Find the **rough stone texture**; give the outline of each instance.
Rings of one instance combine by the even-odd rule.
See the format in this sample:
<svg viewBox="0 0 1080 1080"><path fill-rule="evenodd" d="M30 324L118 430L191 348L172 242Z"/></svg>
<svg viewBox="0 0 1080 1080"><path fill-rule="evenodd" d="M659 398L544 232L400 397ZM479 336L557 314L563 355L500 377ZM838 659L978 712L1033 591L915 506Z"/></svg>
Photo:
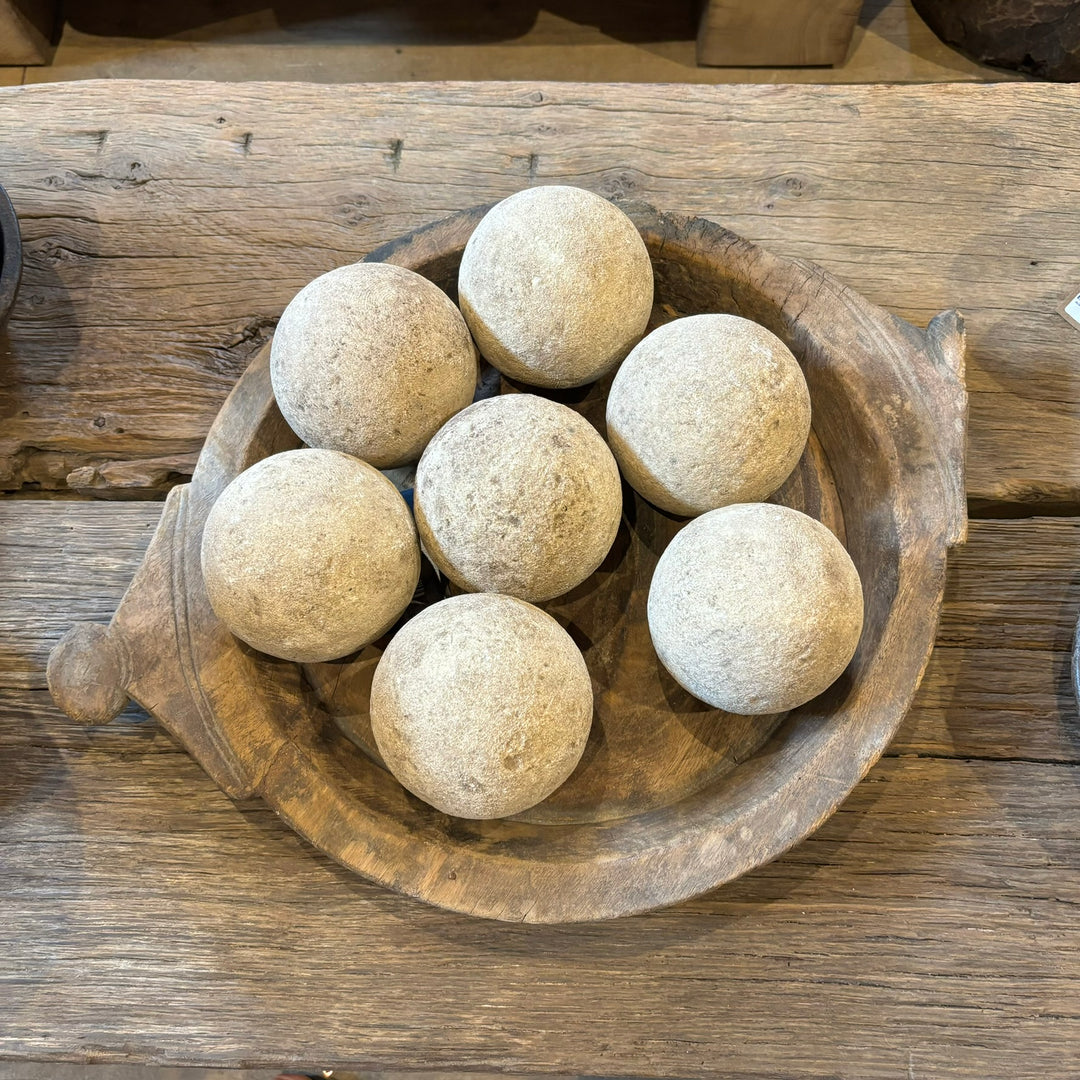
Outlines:
<svg viewBox="0 0 1080 1080"><path fill-rule="evenodd" d="M780 339L758 323L734 315L706 314L678 319L654 330L629 354L614 378L607 404L608 439L624 477L644 497L669 513L692 516L729 504L762 500L778 488L796 466L809 436L811 416L809 391L798 363Z"/></svg>
<svg viewBox="0 0 1080 1080"><path fill-rule="evenodd" d="M294 431L310 446L341 450L383 469L417 461L430 437L449 417L472 402L477 373L476 351L460 312L441 289L416 273L396 265L359 263L338 268L315 279L299 292L285 309L273 338L271 360L272 383L280 409Z"/></svg>
<svg viewBox="0 0 1080 1080"><path fill-rule="evenodd" d="M466 246L459 273L459 303L483 356L504 374L533 386L572 387L595 381L623 359L644 332L653 306L653 275L650 257L633 223L622 211L591 191L566 186L544 186L521 191L500 202L483 219Z"/></svg>
<svg viewBox="0 0 1080 1080"><path fill-rule="evenodd" d="M825 526L806 515L783 506L757 503L734 505L709 512L684 526L661 556L649 592L648 617L653 643L663 664L685 689L707 703L734 713L761 714L789 710L817 696L838 678L853 656L862 630L863 600L860 578L846 550Z"/></svg>
<svg viewBox="0 0 1080 1080"><path fill-rule="evenodd" d="M340 658L377 638L393 624L412 598L420 572L419 547L408 507L391 482L366 463L334 450L302 449L277 454L259 461L229 484L211 510L205 526L201 550L203 575L213 610L237 637L258 649L285 659L308 662Z"/></svg>
<svg viewBox="0 0 1080 1080"><path fill-rule="evenodd" d="M569 777L580 759L590 732L593 704L591 683L584 659L568 633L551 616L518 599L498 594L472 594L448 598L420 613L394 635L375 672L371 696L371 719L374 738L389 769L407 789L445 813L468 818L495 818L519 813L543 800Z"/></svg>
<svg viewBox="0 0 1080 1080"><path fill-rule="evenodd" d="M1080 81L1080 4L1075 0L913 0L915 9L942 40L962 50L980 62L1023 71L1042 78L1064 81Z"/></svg>
<svg viewBox="0 0 1080 1080"><path fill-rule="evenodd" d="M508 394L475 403L448 422L431 441L417 468L414 505L422 546L437 567L458 586L472 592L502 592L531 601L547 600L565 593L589 576L603 560L615 539L621 517L622 493L617 464L603 439L585 419L566 406L531 394Z"/></svg>

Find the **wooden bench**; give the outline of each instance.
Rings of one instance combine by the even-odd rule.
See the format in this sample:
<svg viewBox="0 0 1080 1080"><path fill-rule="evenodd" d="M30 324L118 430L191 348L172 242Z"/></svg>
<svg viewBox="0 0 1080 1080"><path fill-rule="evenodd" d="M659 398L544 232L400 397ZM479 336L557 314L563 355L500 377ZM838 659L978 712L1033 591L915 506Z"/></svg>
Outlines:
<svg viewBox="0 0 1080 1080"><path fill-rule="evenodd" d="M0 173L20 216L26 249L23 284L0 350L0 472L10 493L0 511L0 1058L262 1067L317 1066L707 1078L1068 1077L1075 1073L1080 969L1080 725L1068 680L1069 647L1080 604L1080 334L1056 309L1080 284L1080 137L1072 88L1041 85L864 87L432 84L364 86L102 82L0 90ZM952 560L937 645L915 705L887 754L822 830L779 860L708 896L660 913L604 924L528 928L452 916L369 885L313 851L259 802L233 804L161 730L133 708L109 728L81 729L60 715L45 690L44 657L72 620L107 620L140 560L169 485L188 475L216 409L295 291L313 277L423 223L542 182L571 183L714 219L772 250L817 261L878 303L917 324L953 304L966 313L970 346L969 541Z"/></svg>
<svg viewBox="0 0 1080 1080"><path fill-rule="evenodd" d="M697 43L697 60L702 65L750 67L755 66L781 67L843 64L862 5L862 0L706 0L701 13Z"/></svg>

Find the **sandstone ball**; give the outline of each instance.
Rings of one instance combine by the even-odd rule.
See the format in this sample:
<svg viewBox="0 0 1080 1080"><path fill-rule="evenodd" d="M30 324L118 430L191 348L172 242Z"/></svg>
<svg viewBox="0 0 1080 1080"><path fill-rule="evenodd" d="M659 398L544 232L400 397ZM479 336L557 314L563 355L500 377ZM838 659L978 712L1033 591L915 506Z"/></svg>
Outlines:
<svg viewBox="0 0 1080 1080"><path fill-rule="evenodd" d="M711 511L687 524L670 543L657 564L648 599L648 620L654 646L663 665L688 692L713 706L733 713L757 714L787 711L819 695L842 673L856 650L863 623L863 596L858 572L840 541L821 523L788 507L759 503L739 504Z"/></svg>
<svg viewBox="0 0 1080 1080"><path fill-rule="evenodd" d="M607 403L608 439L625 478L641 495L660 508L676 515L693 516L728 504L760 501L774 492L793 471L805 447L810 429L810 396L797 360L778 337L756 322L733 315L706 314L678 319L654 330L629 355L615 376Z"/></svg>
<svg viewBox="0 0 1080 1080"><path fill-rule="evenodd" d="M468 818L493 818L516 814L543 800L571 775L587 743L592 717L592 687L584 659L568 634L551 616L522 601L498 594L468 594L446 599L415 616L393 637L375 672L369 709L375 740L387 766L404 787L445 813Z"/></svg>
<svg viewBox="0 0 1080 1080"><path fill-rule="evenodd" d="M336 451L303 448L262 459L233 480L220 495L207 517L201 547L202 571L212 608L233 634L257 649L284 659L307 662L335 659L355 651L389 629L411 601L419 577L420 557L415 529L407 505L392 484L369 464Z"/></svg>
<svg viewBox="0 0 1080 1080"><path fill-rule="evenodd" d="M344 451L382 469L415 462L432 435L449 417L472 402L477 374L477 354L462 316L451 300L437 286L412 271L389 264L359 263L336 269L310 282L288 305L276 329L271 346L271 379L279 408L292 429L310 446Z"/></svg>
<svg viewBox="0 0 1080 1080"><path fill-rule="evenodd" d="M467 591L506 593L532 602L560 596L587 578L601 563L612 546L621 520L622 496L618 467L604 440L587 421L568 407L535 395L509 394L476 402L449 421L430 442L417 468L414 495L416 519L423 548L443 575Z"/></svg>
<svg viewBox="0 0 1080 1080"><path fill-rule="evenodd" d="M653 272L648 252L634 224L623 212L596 194L568 186L547 186L524 190L502 201L486 214L466 244L459 275L459 304L482 354L498 370L527 384L544 387L572 387L595 381L623 359L646 329L653 302Z"/></svg>

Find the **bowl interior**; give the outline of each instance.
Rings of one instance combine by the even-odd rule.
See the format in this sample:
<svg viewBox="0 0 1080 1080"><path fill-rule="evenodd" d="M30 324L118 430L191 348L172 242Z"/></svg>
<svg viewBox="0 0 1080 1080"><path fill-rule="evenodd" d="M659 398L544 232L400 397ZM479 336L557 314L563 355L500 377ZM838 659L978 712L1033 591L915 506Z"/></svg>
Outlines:
<svg viewBox="0 0 1080 1080"><path fill-rule="evenodd" d="M653 651L646 618L648 588L658 557L686 520L661 512L624 484L624 517L612 551L599 569L573 592L541 605L565 627L582 650L594 684L594 718L590 739L580 764L569 780L543 803L509 821L446 825L458 832L476 828L491 840L503 828L519 840L523 831L539 840L555 826L591 825L676 809L684 799L720 784L763 746L784 718L780 715L750 717L729 715L693 699L665 670ZM398 787L385 772L371 733L368 708L372 676L390 634L354 656L340 661L303 666L318 705L311 715L321 719L321 729L308 734L341 768L340 779L365 799L374 787ZM815 432L795 472L772 499L813 515L845 540L844 515L828 459ZM739 312L742 302L705 302L680 286L686 275L665 273L658 263L657 291L650 329L678 317L707 310ZM532 392L555 398L584 415L602 434L609 377L591 386L569 391L543 391L501 380L500 392ZM457 259L440 256L412 267L456 297ZM426 587L405 617L445 595L440 581L430 573ZM411 815L444 818L405 793Z"/></svg>
<svg viewBox="0 0 1080 1080"><path fill-rule="evenodd" d="M236 776L253 775L252 788L303 836L348 867L391 888L458 911L502 919L561 922L629 914L694 896L774 857L820 824L882 753L909 704L932 645L944 576L945 550L963 519L950 504L963 438L963 390L941 374L944 355L926 334L891 317L810 264L777 258L707 221L664 216L645 206L630 210L652 255L656 283L654 324L696 313L727 312L754 318L782 337L802 364L812 396L813 432L803 460L776 498L821 520L844 540L863 581L865 620L859 647L847 671L824 694L782 717L732 718L687 696L657 663L644 617L648 585L658 557L681 523L625 491L623 524L610 557L589 581L546 606L581 645L594 682L596 709L592 738L576 774L542 805L513 819L467 821L442 814L406 792L380 764L367 724L367 698L380 643L345 661L301 668L242 648L220 627L200 589L190 590L184 610L197 626L198 702L214 756L234 749L238 764L220 769L224 785L249 790ZM198 528L222 484L258 458L298 445L273 403L265 351L237 386L206 442L184 511L193 523L184 550L197 579ZM454 296L460 253L485 209L479 207L415 232L368 257L416 269ZM602 429L605 384L559 396ZM442 595L431 579L423 603Z"/></svg>

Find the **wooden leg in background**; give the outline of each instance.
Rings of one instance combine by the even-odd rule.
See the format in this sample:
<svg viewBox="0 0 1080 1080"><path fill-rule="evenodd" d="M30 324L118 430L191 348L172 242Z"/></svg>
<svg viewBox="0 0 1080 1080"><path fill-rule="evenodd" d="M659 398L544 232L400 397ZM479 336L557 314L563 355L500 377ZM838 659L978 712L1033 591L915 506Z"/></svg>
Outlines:
<svg viewBox="0 0 1080 1080"><path fill-rule="evenodd" d="M0 65L37 65L50 63L52 55L52 35L59 5L57 0L0 0Z"/></svg>
<svg viewBox="0 0 1080 1080"><path fill-rule="evenodd" d="M698 65L719 66L796 66L843 64L863 0L704 0L697 42Z"/></svg>

